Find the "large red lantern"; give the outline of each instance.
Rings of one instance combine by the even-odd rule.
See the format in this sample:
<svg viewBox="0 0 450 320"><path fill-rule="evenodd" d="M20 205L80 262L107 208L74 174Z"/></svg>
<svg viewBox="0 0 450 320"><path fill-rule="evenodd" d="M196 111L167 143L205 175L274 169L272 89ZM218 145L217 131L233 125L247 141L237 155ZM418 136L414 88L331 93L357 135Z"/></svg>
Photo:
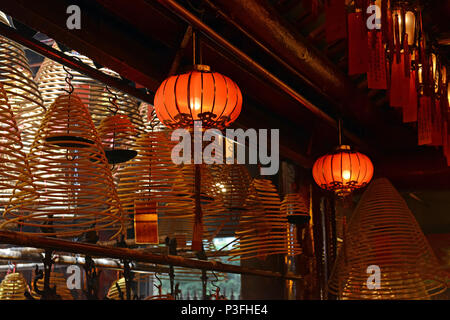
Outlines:
<svg viewBox="0 0 450 320"><path fill-rule="evenodd" d="M363 187L369 183L373 175L374 168L371 161L366 155L352 150L348 145L341 145L333 152L325 155L316 160L313 166L313 178L320 187L324 189L333 191L342 196L352 192L355 189Z"/></svg>
<svg viewBox="0 0 450 320"><path fill-rule="evenodd" d="M172 76L168 78L161 84L156 93L154 101L154 106L158 119L165 125L171 128L184 128L193 127L194 121L198 120L202 121L202 126L208 128L215 128L222 129L226 127L236 120L241 111L242 103L242 95L240 90L236 83L229 78L219 73L211 71L209 66L203 65L195 65L194 70L181 74Z"/></svg>

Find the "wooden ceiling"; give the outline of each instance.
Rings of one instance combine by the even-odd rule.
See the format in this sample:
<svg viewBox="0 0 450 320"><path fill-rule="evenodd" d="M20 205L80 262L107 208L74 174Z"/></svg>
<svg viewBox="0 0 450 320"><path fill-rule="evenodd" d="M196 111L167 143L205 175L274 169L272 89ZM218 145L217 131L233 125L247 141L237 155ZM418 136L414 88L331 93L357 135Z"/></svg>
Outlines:
<svg viewBox="0 0 450 320"><path fill-rule="evenodd" d="M368 90L365 76L348 77L347 72L346 40L340 40L330 44L325 41L324 26L324 11L319 0L318 15L313 15L305 4L309 1L289 0L258 0L250 1L271 10L272 17L283 24L287 36L291 36L302 43L307 52L312 52L318 57L308 66L314 71L324 68L338 80L331 87L310 72L305 72L307 66L302 62L305 69L293 71L281 63L228 21L203 0L177 0L179 4L199 18L216 32L332 118L343 117L345 128L363 142L349 141L373 159L377 175L388 176L397 187L424 188L450 188L450 172L440 151L433 147L417 147L416 126L402 123L400 110L389 107L385 90ZM17 0L4 3L0 9L12 17L17 28L24 30L30 28L39 33L34 36L41 40L52 39L91 58L96 62L117 71L121 76L147 88L150 92L154 92L173 67L177 53L182 55L178 70L191 63L191 46L179 48L188 26L187 22L156 0L136 0L132 2L120 0L83 0L79 1L59 0L32 1ZM205 36L202 47L203 62L212 66L214 70L226 74L238 83L244 95L244 107L236 126L259 128L280 128L280 151L283 156L305 167L310 167L316 157L332 149L337 143L337 130L306 107L256 73L237 57ZM449 25L442 12L450 16L450 4L443 1L433 6L425 6L424 11L425 24L429 32L443 43L449 33ZM248 30L259 21L241 21L235 12L229 12L225 6L219 9L251 36L274 52L282 59L290 53L265 33L262 23L260 32ZM66 7L72 4L79 4L82 14L82 25L80 30L68 30L66 26ZM43 59L30 53L33 67L37 68ZM442 53L448 57L448 46L442 45ZM211 1L218 6L224 1ZM337 92L342 84L343 92Z"/></svg>

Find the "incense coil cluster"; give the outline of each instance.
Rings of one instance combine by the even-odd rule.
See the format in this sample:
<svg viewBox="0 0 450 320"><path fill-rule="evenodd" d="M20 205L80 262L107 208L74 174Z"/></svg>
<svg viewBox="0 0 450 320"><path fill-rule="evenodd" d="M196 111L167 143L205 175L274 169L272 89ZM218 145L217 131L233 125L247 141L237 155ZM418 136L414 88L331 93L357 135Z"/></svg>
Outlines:
<svg viewBox="0 0 450 320"><path fill-rule="evenodd" d="M402 197L386 178L382 178L373 181L364 193L350 220L345 236L343 245L339 253L329 281L329 291L343 299L426 299L446 290L445 277L432 250L413 215ZM380 273L380 288L369 289L367 283L370 275L367 270L369 266L378 266Z"/></svg>
<svg viewBox="0 0 450 320"><path fill-rule="evenodd" d="M280 211L281 202L276 188L270 180L266 179L253 179L248 196L245 203L246 211L242 213L239 225L236 231L236 235L239 239L238 244L229 251L230 260L241 260L253 258L264 258L270 255L279 254L289 254L293 255L302 253L298 243L289 243L287 238L288 228L288 224L287 215Z"/></svg>
<svg viewBox="0 0 450 320"><path fill-rule="evenodd" d="M17 223L20 227L22 232L30 232L41 235L64 237L70 237L79 236L89 231L105 229L118 229L121 233L122 212L109 167L96 130L90 118L89 112L78 97L72 94L58 97L47 112L38 131L28 157L30 169L35 179L34 185L39 198L33 203L24 203L16 198L5 210L4 217L6 221L2 224Z"/></svg>
<svg viewBox="0 0 450 320"><path fill-rule="evenodd" d="M184 268L175 266L174 268L175 282L196 282L201 280L202 276L202 271L198 269ZM217 277L217 281L223 281L227 279L227 274L220 272L214 272ZM206 271L206 275L208 279L215 279L214 275L212 271ZM161 280L168 280L171 278L166 274L162 274L160 277Z"/></svg>
<svg viewBox="0 0 450 320"><path fill-rule="evenodd" d="M2 207L10 201L16 201L25 204L30 204L35 198L35 194L33 186L33 181L21 140L20 131L16 123L11 106L8 101L6 92L0 82L0 170L0 204Z"/></svg>
<svg viewBox="0 0 450 320"><path fill-rule="evenodd" d="M52 271L50 275L49 288L56 288L56 295L58 296L58 300L75 300L71 292L67 286L67 281L63 273L59 272ZM34 299L39 300L41 299L41 295L37 291L33 283L33 290L31 291L31 295ZM44 288L44 278L40 278L36 283L37 289L43 292Z"/></svg>
<svg viewBox="0 0 450 320"><path fill-rule="evenodd" d="M16 118L17 124L20 130L23 145L26 152L29 150L45 110L44 104L38 86L33 79L33 75L24 51L21 45L5 37L0 36L0 71L1 77L0 82L2 83L8 99ZM0 12L0 23L10 26L9 22L4 14Z"/></svg>
<svg viewBox="0 0 450 320"><path fill-rule="evenodd" d="M98 127L103 119L114 114L111 108L115 108L114 104L116 105L121 114L128 116L138 133L143 132L145 127L140 113L138 100L118 90L106 86L100 82L69 68L66 69L74 76L71 82L74 88L74 93L79 96L88 109L90 113L95 126ZM36 75L36 80L46 107L50 106L56 98L65 93L68 88L66 81L67 74L62 65L52 60L45 58ZM76 53L66 52L69 56L76 57L88 66L96 68L91 59ZM106 68L102 68L98 70L114 77L119 77L118 74ZM58 46L54 43L53 48L59 50Z"/></svg>
<svg viewBox="0 0 450 320"><path fill-rule="evenodd" d="M287 217L288 222L286 233L287 231L287 243L288 249L287 253L290 255L295 255L302 252L296 247L300 245L301 238L301 234L298 233L304 225L309 222L310 218L309 211L303 198L300 194L296 193L289 193L291 194L286 194L281 204L281 213Z"/></svg>
<svg viewBox="0 0 450 320"><path fill-rule="evenodd" d="M29 291L27 283L25 279L21 273L14 272L6 275L0 285L0 300L26 300L25 293Z"/></svg>

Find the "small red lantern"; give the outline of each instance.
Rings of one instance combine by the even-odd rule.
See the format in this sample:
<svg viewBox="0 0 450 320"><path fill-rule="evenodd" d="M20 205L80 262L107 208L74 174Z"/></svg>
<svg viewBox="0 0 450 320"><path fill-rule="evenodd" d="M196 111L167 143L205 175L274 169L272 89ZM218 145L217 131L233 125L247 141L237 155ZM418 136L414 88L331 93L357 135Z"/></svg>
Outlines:
<svg viewBox="0 0 450 320"><path fill-rule="evenodd" d="M313 178L320 187L327 190L335 191L338 195L343 196L351 192L356 189L366 186L372 178L374 169L371 160L364 154L351 150L350 146L346 145L341 145L333 152L325 155L316 160L313 166Z"/></svg>
<svg viewBox="0 0 450 320"><path fill-rule="evenodd" d="M194 70L167 78L160 86L155 94L154 105L158 119L165 125L171 128L184 128L193 127L194 121L198 120L202 121L202 126L208 128L213 128L223 129L236 120L241 111L242 105L242 95L240 90L236 83L229 78L219 73L210 71L210 67L206 65L195 65Z"/></svg>

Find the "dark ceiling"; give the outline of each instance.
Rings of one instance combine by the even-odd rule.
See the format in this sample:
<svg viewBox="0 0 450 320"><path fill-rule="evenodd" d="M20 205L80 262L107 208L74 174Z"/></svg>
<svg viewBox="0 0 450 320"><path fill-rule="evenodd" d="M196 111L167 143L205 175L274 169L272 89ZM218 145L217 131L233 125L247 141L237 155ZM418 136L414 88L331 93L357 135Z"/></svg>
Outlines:
<svg viewBox="0 0 450 320"><path fill-rule="evenodd" d="M244 13L230 10L232 1L240 4L238 0L198 1L178 0L178 4L205 23L221 36L333 119L342 117L346 128L351 134L345 140L373 158L377 175L387 175L398 187L439 188L450 188L450 172L441 151L434 147L417 147L417 132L414 125L402 123L400 110L390 107L385 90L368 90L365 75L349 77L347 73L347 52L345 39L329 43L325 39L323 1L319 1L317 14L312 13L307 1L291 0L267 0L241 1L244 8L249 2L268 10L270 18L267 22L240 18ZM163 0L99 0L81 1L55 0L35 1L17 0L3 3L0 9L12 17L17 28L24 31L30 28L38 32L34 37L43 41L54 40L89 57L99 64L109 67L125 78L145 87L152 93L171 70L180 70L192 63L191 44L179 48L189 25L179 15L168 9ZM244 94L244 107L236 126L259 128L280 128L281 155L308 168L317 156L329 151L337 144L337 130L333 124L323 119L251 68L239 58L207 36L202 36L202 60L218 72L226 74L237 82ZM424 24L432 39L439 43L442 54L449 59L449 33L450 1L429 1L424 7ZM66 25L66 7L72 4L79 4L82 15L82 26L80 30L67 30ZM306 52L296 53L314 55L312 60L297 61L287 46L295 42L302 44ZM279 30L270 29L270 22L282 24L286 39L285 47L274 40ZM37 69L43 58L28 51L33 68Z"/></svg>

